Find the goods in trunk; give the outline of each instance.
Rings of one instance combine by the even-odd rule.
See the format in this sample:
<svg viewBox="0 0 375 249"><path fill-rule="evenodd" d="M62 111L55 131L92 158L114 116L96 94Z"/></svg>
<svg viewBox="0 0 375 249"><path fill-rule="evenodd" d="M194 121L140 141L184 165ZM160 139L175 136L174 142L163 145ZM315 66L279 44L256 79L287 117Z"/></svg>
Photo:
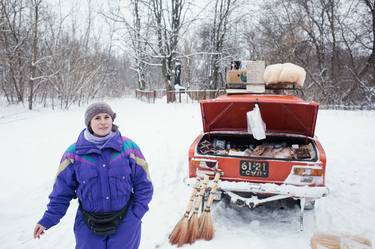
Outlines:
<svg viewBox="0 0 375 249"><path fill-rule="evenodd" d="M313 141L309 140L306 141L306 138L296 137L273 136L261 141L254 139L250 134L206 134L198 144L197 151L199 154L206 155L224 156L264 158L282 159L291 160L316 160L316 152Z"/></svg>

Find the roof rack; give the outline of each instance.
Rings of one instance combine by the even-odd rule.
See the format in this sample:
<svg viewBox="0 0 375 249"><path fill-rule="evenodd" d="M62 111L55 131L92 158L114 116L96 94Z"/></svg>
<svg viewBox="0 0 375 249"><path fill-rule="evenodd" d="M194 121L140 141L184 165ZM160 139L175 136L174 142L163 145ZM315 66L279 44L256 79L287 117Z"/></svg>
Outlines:
<svg viewBox="0 0 375 249"><path fill-rule="evenodd" d="M294 83L277 83L273 84L266 84L266 89L273 90L301 90L302 92L302 87Z"/></svg>
<svg viewBox="0 0 375 249"><path fill-rule="evenodd" d="M269 93L278 94L288 94L289 91L293 91L295 95L303 97L304 95L302 87L294 83L281 83L269 84L265 84L265 92L260 93L248 91L246 88L246 84L240 83L226 83L225 85L225 89L228 94L241 94L245 93L256 94L271 94Z"/></svg>

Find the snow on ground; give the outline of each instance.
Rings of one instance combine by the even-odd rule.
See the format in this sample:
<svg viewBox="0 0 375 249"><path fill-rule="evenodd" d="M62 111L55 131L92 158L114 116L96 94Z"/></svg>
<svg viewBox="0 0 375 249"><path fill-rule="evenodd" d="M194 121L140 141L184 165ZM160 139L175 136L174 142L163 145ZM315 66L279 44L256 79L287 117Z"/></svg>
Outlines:
<svg viewBox="0 0 375 249"><path fill-rule="evenodd" d="M260 207L251 211L247 209L241 210L225 208L223 204L216 205L213 211L216 232L216 236L211 242L201 241L184 247L193 249L228 248L234 246L238 249L256 248L261 249L271 248L284 249L296 248L301 249L309 248L309 240L314 231L330 231L364 235L375 242L375 200L373 192L375 188L375 112L361 111L328 111L324 110L319 113L316 132L327 153L328 161L326 181L331 191L329 196L318 201L314 211L307 212L305 230L299 232L298 207L291 207L282 209L273 207ZM1 105L0 110L0 145L1 161L0 188L2 189L0 197L0 244L2 249L59 249L74 248L73 222L77 204L73 201L66 215L58 225L48 230L41 240L32 239L33 227L42 215L46 206L61 155L69 145L75 141L83 126L83 114L86 107L77 107L68 111L39 108L30 112L20 106L10 106ZM141 249L161 248L175 248L168 243L168 235L183 213L191 190L181 182L187 174L187 153L189 145L202 129L199 104L167 104L163 103L149 104L132 99L110 100L109 102L118 114L116 122L123 134L133 139L141 148L150 166L151 174L155 189L154 198L150 205L150 210L143 219L143 225Z"/></svg>

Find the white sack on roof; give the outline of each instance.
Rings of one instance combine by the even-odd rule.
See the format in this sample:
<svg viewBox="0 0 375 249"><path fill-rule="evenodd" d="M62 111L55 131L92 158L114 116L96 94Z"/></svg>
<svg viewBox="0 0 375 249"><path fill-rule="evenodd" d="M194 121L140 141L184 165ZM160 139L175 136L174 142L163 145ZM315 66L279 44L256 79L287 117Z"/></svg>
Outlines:
<svg viewBox="0 0 375 249"><path fill-rule="evenodd" d="M278 83L279 81L280 74L283 68L283 64L273 64L268 66L267 66L264 72L264 77L263 75L264 81L265 83L270 84Z"/></svg>
<svg viewBox="0 0 375 249"><path fill-rule="evenodd" d="M290 63L286 63L282 64L275 64L267 66L264 73L264 80L266 84L289 83L297 84L298 85L302 87L304 83L306 76L306 71L301 67L297 65Z"/></svg>

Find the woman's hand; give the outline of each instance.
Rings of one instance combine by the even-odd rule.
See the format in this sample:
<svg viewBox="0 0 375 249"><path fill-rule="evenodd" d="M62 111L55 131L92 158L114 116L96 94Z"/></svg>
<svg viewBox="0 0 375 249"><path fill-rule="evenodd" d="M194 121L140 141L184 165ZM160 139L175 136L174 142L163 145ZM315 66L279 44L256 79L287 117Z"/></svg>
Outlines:
<svg viewBox="0 0 375 249"><path fill-rule="evenodd" d="M38 238L39 240L40 238L40 236L44 234L45 227L39 224L36 224L36 225L34 229L34 239Z"/></svg>

